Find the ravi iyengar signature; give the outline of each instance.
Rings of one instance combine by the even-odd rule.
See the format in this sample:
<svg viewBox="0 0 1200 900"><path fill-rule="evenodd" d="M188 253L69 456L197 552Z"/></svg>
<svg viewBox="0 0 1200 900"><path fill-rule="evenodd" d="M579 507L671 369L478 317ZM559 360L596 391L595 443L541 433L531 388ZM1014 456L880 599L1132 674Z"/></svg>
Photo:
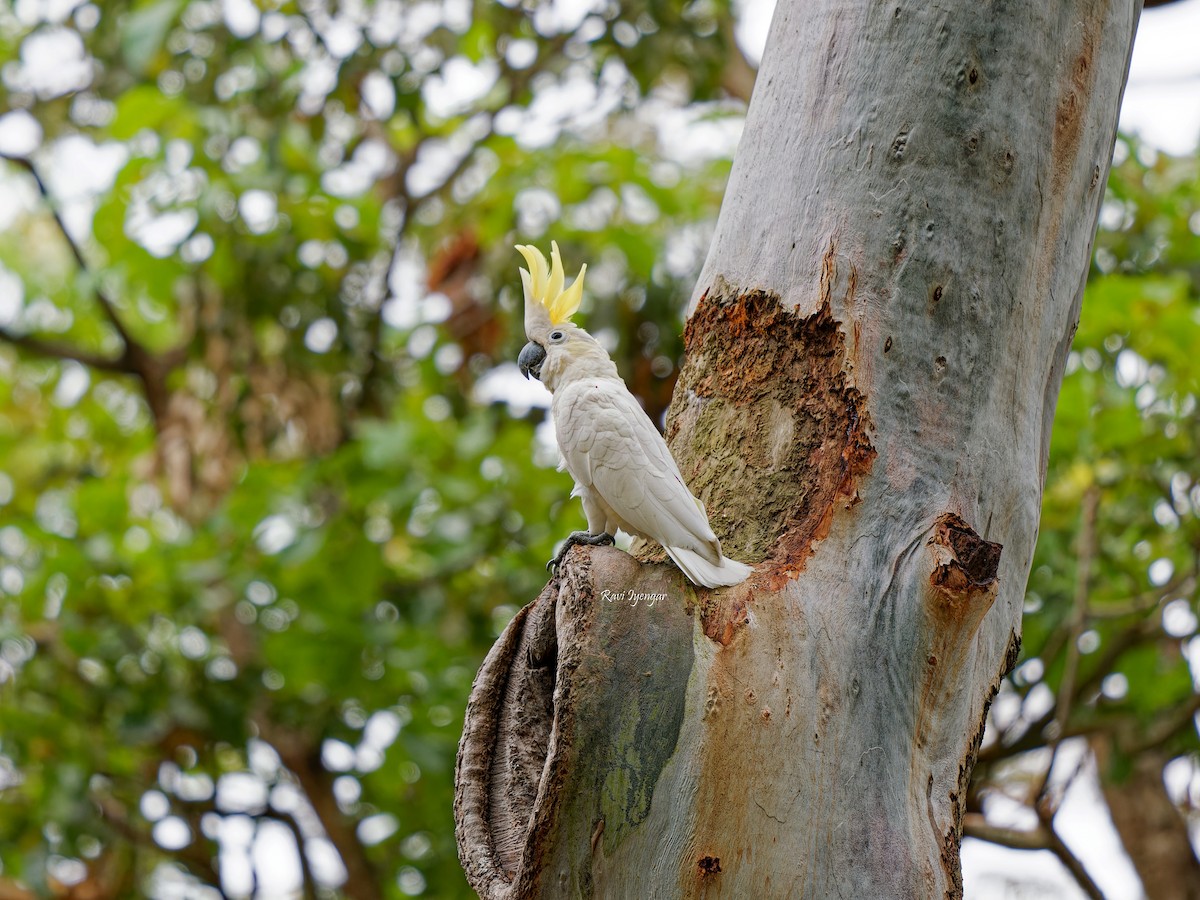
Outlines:
<svg viewBox="0 0 1200 900"><path fill-rule="evenodd" d="M664 601L668 598L666 593L653 593L628 590L618 591L602 590L601 595L603 600L610 603L617 602L626 603L633 608L643 603L648 609L660 601Z"/></svg>

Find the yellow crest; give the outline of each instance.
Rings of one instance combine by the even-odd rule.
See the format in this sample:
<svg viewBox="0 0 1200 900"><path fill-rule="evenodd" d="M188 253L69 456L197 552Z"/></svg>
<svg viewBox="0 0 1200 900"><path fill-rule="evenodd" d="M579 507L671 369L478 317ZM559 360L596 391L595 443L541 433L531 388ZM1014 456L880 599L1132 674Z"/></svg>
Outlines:
<svg viewBox="0 0 1200 900"><path fill-rule="evenodd" d="M520 268L527 306L537 303L547 311L551 324L562 324L567 322L580 306L585 275L587 266L583 265L577 277L569 288L564 289L565 275L556 242L552 241L551 262L548 266L545 256L534 245L516 245L516 249L524 258L530 269Z"/></svg>

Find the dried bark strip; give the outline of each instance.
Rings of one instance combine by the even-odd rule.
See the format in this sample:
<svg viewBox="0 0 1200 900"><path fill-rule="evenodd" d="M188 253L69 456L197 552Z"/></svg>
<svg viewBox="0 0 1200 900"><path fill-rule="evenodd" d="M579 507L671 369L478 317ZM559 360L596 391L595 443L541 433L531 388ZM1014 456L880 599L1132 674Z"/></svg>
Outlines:
<svg viewBox="0 0 1200 900"><path fill-rule="evenodd" d="M547 753L553 722L554 667L557 655L554 616L559 583L553 579L537 599L516 614L492 649L475 679L456 765L455 811L460 858L472 885L486 884L499 891L510 885L519 867Z"/></svg>

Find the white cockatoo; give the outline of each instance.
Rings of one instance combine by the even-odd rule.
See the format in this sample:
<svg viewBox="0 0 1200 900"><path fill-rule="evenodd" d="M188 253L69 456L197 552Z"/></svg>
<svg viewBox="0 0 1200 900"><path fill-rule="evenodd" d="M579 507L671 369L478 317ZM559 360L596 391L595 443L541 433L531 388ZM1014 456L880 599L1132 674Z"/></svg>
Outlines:
<svg viewBox="0 0 1200 900"><path fill-rule="evenodd" d="M555 566L574 543L611 544L617 529L661 543L671 558L694 584L710 588L738 584L748 577L752 567L725 557L702 503L691 494L662 436L627 388L607 352L589 333L569 321L581 303L586 264L569 288L564 288L564 272L556 243L552 242L552 264L532 245L516 246L530 268L520 270L524 288L526 344L517 360L522 373L539 379L553 394L551 409L563 466L575 480L573 495L581 498L589 529L572 533L551 566Z"/></svg>

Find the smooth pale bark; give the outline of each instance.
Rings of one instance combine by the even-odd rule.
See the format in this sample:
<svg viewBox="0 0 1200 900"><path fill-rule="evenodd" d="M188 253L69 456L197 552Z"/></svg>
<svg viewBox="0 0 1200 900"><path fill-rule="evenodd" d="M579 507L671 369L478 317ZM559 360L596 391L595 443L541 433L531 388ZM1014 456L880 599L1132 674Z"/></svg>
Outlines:
<svg viewBox="0 0 1200 900"><path fill-rule="evenodd" d="M483 897L958 897L962 891L959 858L962 807L988 704L1018 649L1023 592L1033 552L1053 410L1078 312L1138 10L1134 1L1050 3L858 3L781 0L709 257L689 312L687 352L668 422L671 448L731 556L758 564L750 582L722 592L696 591L668 564L639 561L614 549L574 549L560 576L514 620L485 663L472 695L460 754L456 811L461 855L471 883Z"/></svg>

